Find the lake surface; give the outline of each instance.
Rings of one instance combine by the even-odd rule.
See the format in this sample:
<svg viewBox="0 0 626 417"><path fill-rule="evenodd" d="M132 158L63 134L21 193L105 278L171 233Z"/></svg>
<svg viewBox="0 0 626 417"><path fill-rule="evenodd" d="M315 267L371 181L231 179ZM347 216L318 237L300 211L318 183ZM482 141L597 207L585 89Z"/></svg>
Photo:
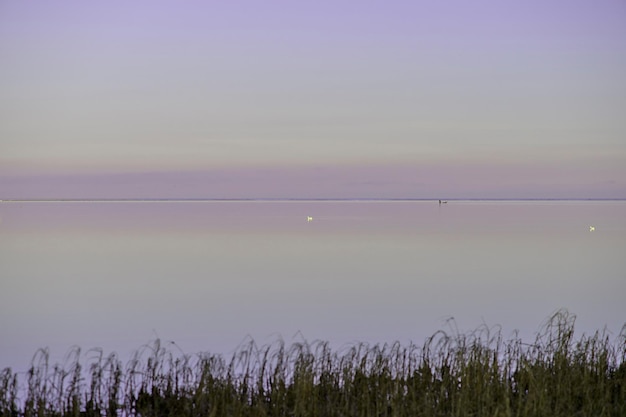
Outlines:
<svg viewBox="0 0 626 417"><path fill-rule="evenodd" d="M281 337L286 341L326 339L336 348L354 342L421 342L438 329L449 329L447 319L453 316L460 331L470 331L482 324L502 326L505 337L517 330L531 341L542 322L559 307L578 315L577 332L592 332L605 326L616 335L626 320L626 201L451 201L445 204L427 201L201 201L191 202L0 202L0 368L25 369L36 349L49 346L53 357L61 360L70 346L96 347L125 356L156 337L174 342L187 353L206 351L230 354L247 335L263 345Z"/></svg>

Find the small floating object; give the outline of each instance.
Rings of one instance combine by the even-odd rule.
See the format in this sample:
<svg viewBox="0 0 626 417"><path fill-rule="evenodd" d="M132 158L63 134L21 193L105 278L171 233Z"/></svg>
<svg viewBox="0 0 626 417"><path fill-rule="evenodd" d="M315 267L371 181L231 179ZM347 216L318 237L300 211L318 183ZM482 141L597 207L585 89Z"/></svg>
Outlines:
<svg viewBox="0 0 626 417"><path fill-rule="evenodd" d="M439 204L447 204L447 201L445 201L439 200Z"/></svg>
<svg viewBox="0 0 626 417"><path fill-rule="evenodd" d="M593 226L589 226L589 231L591 232L595 231L595 227Z"/></svg>
<svg viewBox="0 0 626 417"><path fill-rule="evenodd" d="M311 222L313 219L313 217L309 216L307 216L307 222Z"/></svg>

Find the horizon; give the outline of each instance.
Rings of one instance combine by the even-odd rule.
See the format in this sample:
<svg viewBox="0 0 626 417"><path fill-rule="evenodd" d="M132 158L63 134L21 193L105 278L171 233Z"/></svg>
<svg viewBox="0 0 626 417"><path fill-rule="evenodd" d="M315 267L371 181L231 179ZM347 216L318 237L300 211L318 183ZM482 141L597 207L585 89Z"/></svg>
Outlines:
<svg viewBox="0 0 626 417"><path fill-rule="evenodd" d="M450 201L459 202L530 202L535 201L539 202L548 201L578 202L591 201L626 201L626 198L440 198L345 198L300 198L296 197L290 198L265 198L262 197L258 198L128 198L64 199L42 198L20 199L0 199L0 203L4 202L9 203L36 202L151 202L327 202L437 202L446 203Z"/></svg>
<svg viewBox="0 0 626 417"><path fill-rule="evenodd" d="M457 168L444 166L379 165L375 166L325 166L245 168L236 167L207 170L185 171L91 172L7 174L7 170L0 169L0 200L58 199L70 200L93 199L295 199L507 199L626 199L626 171L623 181L608 180L597 183L590 182L585 172L595 175L601 170L587 168L559 168L557 175L547 175L542 171L525 172L523 167L507 167L506 174L493 172L489 165Z"/></svg>

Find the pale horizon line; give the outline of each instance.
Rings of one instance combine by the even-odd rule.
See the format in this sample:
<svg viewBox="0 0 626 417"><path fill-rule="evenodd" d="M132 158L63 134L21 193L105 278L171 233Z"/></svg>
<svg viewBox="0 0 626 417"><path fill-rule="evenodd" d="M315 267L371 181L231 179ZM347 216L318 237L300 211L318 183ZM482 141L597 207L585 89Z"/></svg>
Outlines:
<svg viewBox="0 0 626 417"><path fill-rule="evenodd" d="M436 202L445 200L450 201L561 201L626 201L626 198L445 198L412 198L408 197L398 198L378 198L374 197L340 198L300 198L296 197L290 198L281 197L273 198L272 197L248 198L241 198L42 198L10 199L0 199L0 203L58 202L62 203L81 202L317 202L383 202L387 201L391 202L395 201L400 202L425 202L429 201Z"/></svg>

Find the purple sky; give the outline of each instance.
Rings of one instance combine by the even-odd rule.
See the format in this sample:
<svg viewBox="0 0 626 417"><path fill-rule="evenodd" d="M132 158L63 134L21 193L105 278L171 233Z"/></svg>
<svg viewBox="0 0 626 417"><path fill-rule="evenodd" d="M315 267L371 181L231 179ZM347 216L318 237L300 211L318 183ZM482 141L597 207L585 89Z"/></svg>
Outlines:
<svg viewBox="0 0 626 417"><path fill-rule="evenodd" d="M494 198L626 198L626 79L626 3L620 0L499 2L495 1L287 2L112 1L102 2L62 1L1 2L0 12L0 199L21 198L243 197Z"/></svg>

